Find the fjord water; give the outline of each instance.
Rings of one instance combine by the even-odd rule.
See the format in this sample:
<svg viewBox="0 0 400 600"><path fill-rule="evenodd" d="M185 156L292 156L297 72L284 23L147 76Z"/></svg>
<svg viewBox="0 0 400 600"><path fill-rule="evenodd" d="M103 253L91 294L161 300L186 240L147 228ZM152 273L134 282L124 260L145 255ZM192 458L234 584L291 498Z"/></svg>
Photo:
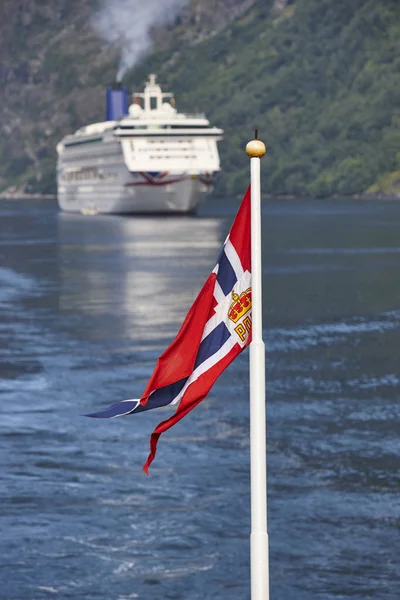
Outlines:
<svg viewBox="0 0 400 600"><path fill-rule="evenodd" d="M206 204L196 218L105 217L62 214L48 201L0 202L0 434L1 478L0 597L4 600L86 599L109 600L147 599L224 600L249 598L249 538L250 518L249 469L248 351L244 352L221 377L206 400L160 440L157 457L147 478L141 469L147 455L149 434L171 411L165 409L109 421L92 420L81 416L120 399L140 396L157 358L177 331L191 303L214 264L239 203ZM267 353L267 428L271 598L275 600L400 599L400 368L400 203L345 201L267 202L263 203L264 334Z"/></svg>

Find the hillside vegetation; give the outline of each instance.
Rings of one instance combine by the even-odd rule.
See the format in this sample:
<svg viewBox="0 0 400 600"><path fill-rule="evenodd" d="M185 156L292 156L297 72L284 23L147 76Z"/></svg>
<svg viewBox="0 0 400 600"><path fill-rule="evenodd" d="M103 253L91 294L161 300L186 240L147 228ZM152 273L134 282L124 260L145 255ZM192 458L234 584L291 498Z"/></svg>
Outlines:
<svg viewBox="0 0 400 600"><path fill-rule="evenodd" d="M222 195L241 194L248 180L248 162L243 149L257 127L269 150L263 164L263 192L279 195L350 195L366 193L393 196L400 192L400 5L399 0L274 0L231 0L231 10L222 18L222 0L192 0L172 26L153 31L154 51L126 75L124 82L129 88L141 88L149 72L157 72L160 82L175 93L179 110L204 110L212 123L226 130L220 149L223 170L216 191ZM90 15L95 3L85 0L43 2L6 0L8 30L0 18L1 56L7 59L0 67L0 190L16 184L27 191L55 191L55 144L62 135L84 123L104 118L104 88L112 80L118 53L99 39L90 27Z"/></svg>

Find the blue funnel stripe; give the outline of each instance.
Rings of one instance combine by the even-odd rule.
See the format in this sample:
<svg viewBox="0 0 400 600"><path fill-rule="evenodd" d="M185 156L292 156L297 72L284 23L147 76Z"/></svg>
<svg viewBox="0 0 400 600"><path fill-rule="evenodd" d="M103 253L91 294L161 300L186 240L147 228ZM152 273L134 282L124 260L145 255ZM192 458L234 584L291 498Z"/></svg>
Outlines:
<svg viewBox="0 0 400 600"><path fill-rule="evenodd" d="M113 87L107 87L106 108L106 120L109 121L116 120L128 114L128 103L127 92L126 88L116 89L111 88Z"/></svg>

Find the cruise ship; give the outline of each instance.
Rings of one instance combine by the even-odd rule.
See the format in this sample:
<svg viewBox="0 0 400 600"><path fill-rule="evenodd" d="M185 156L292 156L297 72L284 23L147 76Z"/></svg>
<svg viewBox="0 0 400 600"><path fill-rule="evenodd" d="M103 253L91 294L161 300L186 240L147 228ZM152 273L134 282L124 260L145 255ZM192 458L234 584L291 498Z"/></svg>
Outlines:
<svg viewBox="0 0 400 600"><path fill-rule="evenodd" d="M58 203L61 210L87 214L108 213L121 214L178 213L183 214L194 213L199 203L206 193L212 190L216 174L220 169L220 163L217 142L222 139L223 131L210 125L204 114L185 114L177 111L173 95L169 93L164 93L152 73L142 93L134 93L129 108L127 89L119 85L107 88L106 121L90 124L63 138L57 145L57 175Z"/></svg>

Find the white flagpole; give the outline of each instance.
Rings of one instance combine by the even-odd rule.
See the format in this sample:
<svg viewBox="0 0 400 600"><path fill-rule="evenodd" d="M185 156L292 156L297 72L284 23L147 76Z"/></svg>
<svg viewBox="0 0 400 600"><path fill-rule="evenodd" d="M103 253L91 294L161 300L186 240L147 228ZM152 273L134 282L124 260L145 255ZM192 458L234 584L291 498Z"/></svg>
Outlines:
<svg viewBox="0 0 400 600"><path fill-rule="evenodd" d="M251 569L251 600L269 600L269 558L267 521L266 443L265 381L265 348L262 336L262 280L261 257L261 207L260 184L260 160L267 150L264 143L257 139L259 134L256 129L255 139L249 142L246 147L246 152L250 158L251 182L251 259L252 281L252 341L250 345L250 458L251 480L251 528L250 547Z"/></svg>

